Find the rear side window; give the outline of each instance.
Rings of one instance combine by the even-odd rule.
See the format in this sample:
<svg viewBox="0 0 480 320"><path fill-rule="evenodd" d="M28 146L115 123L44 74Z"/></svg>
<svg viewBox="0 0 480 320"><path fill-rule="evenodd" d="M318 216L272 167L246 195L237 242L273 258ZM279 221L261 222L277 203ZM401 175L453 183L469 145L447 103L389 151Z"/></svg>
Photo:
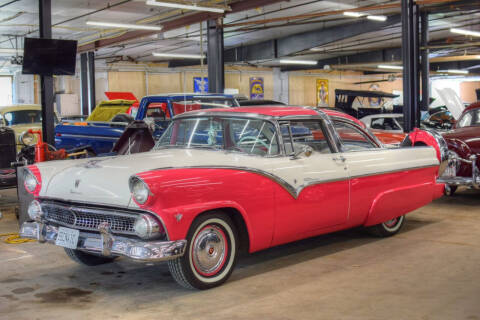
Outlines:
<svg viewBox="0 0 480 320"><path fill-rule="evenodd" d="M324 129L321 121L315 120L308 120L304 121L291 121L288 123L281 124L281 131L285 149L285 153L289 155L301 150L304 145L310 146L314 151L321 153L331 153L331 149L328 142L327 137L324 133Z"/></svg>
<svg viewBox="0 0 480 320"><path fill-rule="evenodd" d="M334 121L333 123L341 142L342 151L344 152L359 151L377 148L377 147L370 139L365 133L356 127L347 123L339 121Z"/></svg>
<svg viewBox="0 0 480 320"><path fill-rule="evenodd" d="M370 127L373 129L386 130L402 130L395 121L394 118L388 118L380 117L378 118L372 118Z"/></svg>

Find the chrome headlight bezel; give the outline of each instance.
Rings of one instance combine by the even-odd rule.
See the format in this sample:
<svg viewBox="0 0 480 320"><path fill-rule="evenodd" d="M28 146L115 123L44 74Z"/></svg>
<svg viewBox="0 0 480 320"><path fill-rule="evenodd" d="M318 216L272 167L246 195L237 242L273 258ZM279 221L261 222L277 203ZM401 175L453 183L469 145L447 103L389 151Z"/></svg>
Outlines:
<svg viewBox="0 0 480 320"><path fill-rule="evenodd" d="M36 143L34 134L27 131L23 131L19 137L19 142L24 145L27 146L31 146L35 144Z"/></svg>
<svg viewBox="0 0 480 320"><path fill-rule="evenodd" d="M153 217L147 214L139 215L134 224L134 230L136 235L142 239L147 240L151 240L157 238L165 234L164 233L163 225Z"/></svg>
<svg viewBox="0 0 480 320"><path fill-rule="evenodd" d="M39 184L39 183L36 177L30 169L26 168L24 170L24 186L29 193L34 193L37 188Z"/></svg>
<svg viewBox="0 0 480 320"><path fill-rule="evenodd" d="M132 197L134 201L138 204L142 205L146 203L152 194L147 184L140 178L136 176L132 176L129 180L129 186Z"/></svg>
<svg viewBox="0 0 480 320"><path fill-rule="evenodd" d="M27 211L29 218L35 221L41 221L42 217L43 217L43 213L40 202L36 200L33 200L29 205Z"/></svg>

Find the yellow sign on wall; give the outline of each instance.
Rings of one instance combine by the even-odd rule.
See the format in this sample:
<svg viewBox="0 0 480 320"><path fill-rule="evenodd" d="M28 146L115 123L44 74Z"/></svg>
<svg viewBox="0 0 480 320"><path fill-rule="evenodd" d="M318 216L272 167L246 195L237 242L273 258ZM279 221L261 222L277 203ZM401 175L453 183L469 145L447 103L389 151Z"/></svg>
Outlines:
<svg viewBox="0 0 480 320"><path fill-rule="evenodd" d="M329 106L328 99L329 94L328 81L327 79L318 79L316 80L317 100L317 106L320 107L327 107Z"/></svg>

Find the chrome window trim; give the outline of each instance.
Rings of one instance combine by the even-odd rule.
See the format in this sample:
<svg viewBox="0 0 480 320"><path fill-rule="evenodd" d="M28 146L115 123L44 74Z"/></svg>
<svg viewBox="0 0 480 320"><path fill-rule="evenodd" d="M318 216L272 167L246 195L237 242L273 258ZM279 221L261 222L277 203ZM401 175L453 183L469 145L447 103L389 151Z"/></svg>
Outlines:
<svg viewBox="0 0 480 320"><path fill-rule="evenodd" d="M157 143L161 140L163 136L173 125L175 121L171 121L169 125L165 130L157 141L151 151L152 152L160 150L164 148L196 149L209 150L213 151L231 153L235 153L248 156L253 156L265 158L274 158L278 157L285 156L285 152L281 150L283 146L283 139L279 136L281 136L277 120L276 122L272 117L264 119L262 118L252 118L255 120L260 120L264 121L269 122L272 126L277 132L275 139L277 140L277 144L279 149L279 153L272 155L260 155L248 153L236 152L231 150L227 150L223 145L222 148L212 148L189 146L191 147L181 146L183 145L175 146L169 145L157 147ZM180 117L182 114L175 118L175 120L183 120L191 118L195 119L202 118L208 118L210 114L212 118L217 116L212 114L219 114L218 117L226 118L247 119L253 119L248 117L237 116L232 117L228 116L233 112L205 112L205 115L203 115Z"/></svg>
<svg viewBox="0 0 480 320"><path fill-rule="evenodd" d="M353 121L339 117L332 117L332 125L334 126L333 122L337 121L338 122L343 122L343 123L351 126L360 131L369 141L373 146L373 148L369 148L364 150L358 150L361 151L369 151L382 150L386 148L383 145L374 135L369 132L365 130L356 123ZM343 147L344 145L338 133L335 128L335 134L337 137L340 144L340 148L341 152L345 153L346 152L358 152L356 151L343 151Z"/></svg>
<svg viewBox="0 0 480 320"><path fill-rule="evenodd" d="M214 116L213 117L257 119L272 122L278 131L277 138L281 152L277 155L268 157L288 156L285 151L285 144L281 132L280 126L282 121L309 120L321 120L325 125L324 129L332 149L332 153L343 153L341 140L333 124L334 121L339 121L350 125L361 131L374 146L374 148L363 150L366 151L375 151L387 149L378 139L378 138L369 131L360 126L352 120L337 116L329 116L323 111L310 107L303 107L303 109L309 109L315 111L316 115L298 115L276 116L267 115L255 113L229 111L221 112L197 111L192 111L175 116L170 127L176 119L183 119ZM169 127L165 131L166 133Z"/></svg>

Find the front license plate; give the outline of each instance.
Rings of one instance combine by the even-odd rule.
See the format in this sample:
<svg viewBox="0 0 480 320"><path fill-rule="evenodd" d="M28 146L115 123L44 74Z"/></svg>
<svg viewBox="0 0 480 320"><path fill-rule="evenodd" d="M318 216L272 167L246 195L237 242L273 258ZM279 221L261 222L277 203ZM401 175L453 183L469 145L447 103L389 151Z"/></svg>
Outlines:
<svg viewBox="0 0 480 320"><path fill-rule="evenodd" d="M76 249L79 237L79 230L72 229L63 227L59 227L57 236L55 244L59 246L60 246L72 249Z"/></svg>

